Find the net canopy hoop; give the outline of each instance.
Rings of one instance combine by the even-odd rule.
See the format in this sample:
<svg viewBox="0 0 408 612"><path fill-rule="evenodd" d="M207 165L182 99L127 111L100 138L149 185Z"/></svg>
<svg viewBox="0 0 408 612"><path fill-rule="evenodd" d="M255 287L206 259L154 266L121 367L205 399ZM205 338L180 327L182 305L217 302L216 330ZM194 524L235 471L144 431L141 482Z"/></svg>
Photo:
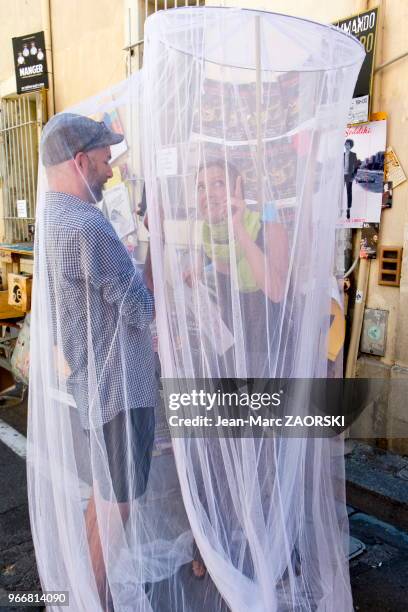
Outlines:
<svg viewBox="0 0 408 612"><path fill-rule="evenodd" d="M343 186L342 144L349 105L363 54L361 45L343 32L312 22L266 12L206 7L161 11L147 20L143 71L52 119L44 129L40 151L31 342L30 401L28 432L28 489L33 537L43 590L69 589L71 610L159 612L197 612L198 607L212 612L353 610L347 560L348 537L345 498L343 438L264 434L264 430L228 436L223 428L208 432L202 419L190 435L184 392L194 398L204 381L217 381L207 391L218 394L220 380L325 379L328 372L327 338L330 321L337 200ZM143 204L148 213L155 296L148 289L140 219ZM296 387L295 403L302 413L313 405L308 384ZM217 419L221 402L216 397L212 406L193 407L192 415ZM191 562L202 560L208 571L201 582L193 575ZM164 389L155 393L159 372ZM151 336L159 338L157 356Z"/></svg>
<svg viewBox="0 0 408 612"><path fill-rule="evenodd" d="M235 13L235 15L250 13L265 23L268 19L279 18L282 22L290 21L312 27L316 27L323 32L329 32L347 45L348 57L350 53L350 44L354 47L352 61L339 61L338 57L334 58L339 62L333 66L324 65L320 68L312 67L292 68L302 72L325 72L336 70L340 67L347 69L360 64L361 58L365 53L364 46L358 39L341 29L329 24L324 24L310 19L264 10L236 7L186 7L182 6L152 14L146 21L145 28L145 40L148 40L150 33L155 27L155 22L161 14L174 15L185 12L187 14L202 12L204 9L207 14L211 12L226 11L230 14ZM171 44L166 40L165 44L169 49L192 56L198 61L225 67L253 71L256 67L256 61L249 65L226 62L224 58L218 61L180 48L180 37ZM269 66L262 65L262 71L277 73L291 71L287 67L279 68L275 66ZM154 35L157 39L157 31Z"/></svg>
<svg viewBox="0 0 408 612"><path fill-rule="evenodd" d="M262 158L263 154L262 145L262 141L261 106L262 89L261 74L262 67L261 64L262 59L261 54L261 22L260 17L258 14L255 19L255 39L256 61L256 114L257 136L257 183L258 203L262 202L263 196L262 165Z"/></svg>

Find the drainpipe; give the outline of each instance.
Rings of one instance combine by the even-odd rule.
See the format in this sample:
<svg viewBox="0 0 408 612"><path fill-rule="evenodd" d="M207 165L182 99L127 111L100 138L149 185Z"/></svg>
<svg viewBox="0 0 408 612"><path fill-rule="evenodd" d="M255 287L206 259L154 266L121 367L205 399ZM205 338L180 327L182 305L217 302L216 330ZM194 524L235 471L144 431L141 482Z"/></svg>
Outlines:
<svg viewBox="0 0 408 612"><path fill-rule="evenodd" d="M347 378L354 378L359 347L363 319L367 294L370 265L369 259L360 259L360 263L358 273L356 297L353 314L349 348L348 349L345 376ZM361 230L357 231L357 248L359 249L361 237Z"/></svg>
<svg viewBox="0 0 408 612"><path fill-rule="evenodd" d="M356 367L361 333L366 302L367 297L370 266L371 262L367 259L360 259L360 263L358 271L356 300L354 308L349 347L347 357L345 374L346 378L354 378L356 373ZM381 74L373 74L372 109L381 110L381 87L382 81ZM382 0L380 0L379 6L378 21L383 25L377 35L377 42L376 57L382 57L383 49L384 25L383 21L384 17L383 6ZM356 240L356 247L359 251L361 238L361 230L358 230ZM370 9L370 0L366 0L364 8L359 9L361 12Z"/></svg>
<svg viewBox="0 0 408 612"><path fill-rule="evenodd" d="M49 84L49 88L47 92L47 118L52 117L55 113L55 101L54 78L53 64L52 45L51 16L51 6L50 4L51 0L41 0L41 10L43 27L45 40L45 44L47 63Z"/></svg>

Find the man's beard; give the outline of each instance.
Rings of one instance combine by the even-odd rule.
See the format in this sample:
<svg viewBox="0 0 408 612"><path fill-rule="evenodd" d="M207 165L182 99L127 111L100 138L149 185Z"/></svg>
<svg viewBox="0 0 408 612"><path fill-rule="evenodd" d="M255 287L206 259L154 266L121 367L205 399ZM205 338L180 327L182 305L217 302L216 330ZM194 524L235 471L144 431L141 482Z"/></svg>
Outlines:
<svg viewBox="0 0 408 612"><path fill-rule="evenodd" d="M88 187L92 195L96 202L100 202L103 198L103 189L104 183L96 182L96 181L92 183L89 183Z"/></svg>
<svg viewBox="0 0 408 612"><path fill-rule="evenodd" d="M102 180L98 173L96 164L90 159L91 164L90 171L88 177L88 187L89 191L95 202L95 203L100 202L103 198L102 190L105 183L107 179Z"/></svg>

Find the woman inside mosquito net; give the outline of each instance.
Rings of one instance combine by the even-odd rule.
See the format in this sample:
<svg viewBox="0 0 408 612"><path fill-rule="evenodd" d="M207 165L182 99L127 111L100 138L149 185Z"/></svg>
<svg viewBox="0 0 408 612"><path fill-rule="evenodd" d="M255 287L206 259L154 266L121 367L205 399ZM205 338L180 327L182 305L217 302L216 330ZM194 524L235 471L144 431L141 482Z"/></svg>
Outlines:
<svg viewBox="0 0 408 612"><path fill-rule="evenodd" d="M278 219L278 214L272 201L264 204L261 208L250 207L245 199L245 186L243 178L236 166L230 162L220 158L201 163L196 177L198 208L202 223L202 248L194 265L186 270L184 278L188 285L193 286L195 282L204 282L219 310L221 318L234 338L234 346L228 349L218 361L219 376L225 377L235 372L236 351L240 349L245 358L245 372L247 376L266 377L275 373L277 365L276 357L280 306L286 288L288 265L288 237L285 229ZM237 316L241 322L237 326Z"/></svg>

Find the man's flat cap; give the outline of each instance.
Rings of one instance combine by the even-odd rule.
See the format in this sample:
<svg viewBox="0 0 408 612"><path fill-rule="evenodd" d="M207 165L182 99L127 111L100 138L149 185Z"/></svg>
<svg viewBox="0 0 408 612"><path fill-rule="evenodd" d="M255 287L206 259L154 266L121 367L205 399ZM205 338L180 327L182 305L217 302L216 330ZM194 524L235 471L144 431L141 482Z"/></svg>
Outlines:
<svg viewBox="0 0 408 612"><path fill-rule="evenodd" d="M60 113L51 118L46 125L43 131L40 145L41 157L44 166L53 166L74 158L77 153L82 152L86 152L97 148L101 148L119 143L124 139L124 135L111 131L103 121L99 122L82 115L70 113Z"/></svg>

